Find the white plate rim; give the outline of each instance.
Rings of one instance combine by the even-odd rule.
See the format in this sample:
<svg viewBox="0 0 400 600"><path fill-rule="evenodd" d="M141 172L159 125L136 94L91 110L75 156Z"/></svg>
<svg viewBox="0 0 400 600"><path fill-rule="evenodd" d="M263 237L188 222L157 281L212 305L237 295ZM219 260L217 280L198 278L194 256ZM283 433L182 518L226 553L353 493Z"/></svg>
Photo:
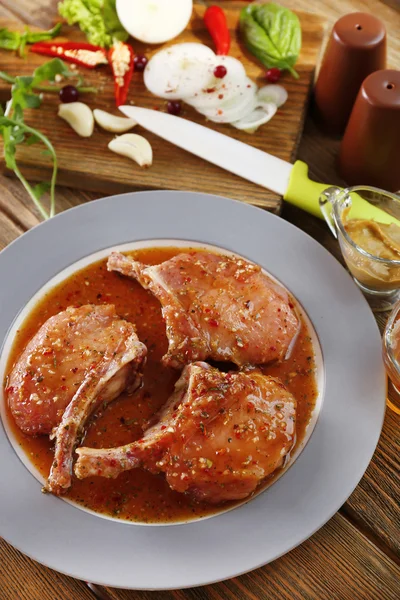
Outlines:
<svg viewBox="0 0 400 600"><path fill-rule="evenodd" d="M242 574L279 557L309 537L333 515L353 491L369 463L379 438L385 412L386 380L381 354L380 335L374 318L366 302L348 274L334 258L314 240L292 225L272 214L239 202L216 196L186 192L154 192L122 194L74 208L35 228L8 246L0 255L0 277L12 283L13 297L1 292L0 337L2 341L16 315L37 289L69 264L97 250L137 239L175 238L213 244L243 255L257 262L279 279L294 293L312 320L321 343L326 369L326 394L320 417L312 437L293 467L265 493L238 509L206 521L169 527L145 528L101 520L50 497L45 499L39 494L40 486L19 462L1 427L0 450L4 486L0 486L0 534L27 555L57 570L78 578L109 586L136 589L173 589L203 585ZM318 286L318 299L311 289L316 282ZM343 365L343 346L349 353ZM106 547L112 542L112 561ZM81 537L73 542L73 536L79 533ZM344 311L346 323L340 321Z"/></svg>

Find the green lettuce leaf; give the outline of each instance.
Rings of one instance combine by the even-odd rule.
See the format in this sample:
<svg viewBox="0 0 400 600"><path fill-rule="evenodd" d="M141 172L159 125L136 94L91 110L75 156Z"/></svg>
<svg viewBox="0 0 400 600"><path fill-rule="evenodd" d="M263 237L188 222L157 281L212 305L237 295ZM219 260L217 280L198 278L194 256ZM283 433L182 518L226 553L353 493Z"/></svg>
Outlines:
<svg viewBox="0 0 400 600"><path fill-rule="evenodd" d="M125 41L128 39L129 35L123 27L118 17L116 9L116 0L104 0L103 7L103 16L106 27L108 31L112 38L121 41Z"/></svg>
<svg viewBox="0 0 400 600"><path fill-rule="evenodd" d="M115 0L64 0L58 7L59 13L70 25L77 24L87 37L88 41L93 44L103 47L108 47L112 45L114 39L118 39L124 41L128 38L128 34L123 28L118 18L115 5Z"/></svg>
<svg viewBox="0 0 400 600"><path fill-rule="evenodd" d="M294 77L298 79L298 74L293 68L297 61L301 48L302 39L301 32L301 26L297 15L285 7L272 3L252 4L243 9L240 16L240 30L248 50L257 57L267 68L276 67L283 70L289 70Z"/></svg>

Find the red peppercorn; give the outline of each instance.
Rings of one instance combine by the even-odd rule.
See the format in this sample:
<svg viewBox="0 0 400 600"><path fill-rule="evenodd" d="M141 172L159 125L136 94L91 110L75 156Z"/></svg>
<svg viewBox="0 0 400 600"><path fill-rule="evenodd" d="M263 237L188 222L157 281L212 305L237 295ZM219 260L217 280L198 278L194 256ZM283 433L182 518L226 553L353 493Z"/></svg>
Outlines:
<svg viewBox="0 0 400 600"><path fill-rule="evenodd" d="M143 72L148 62L148 60L146 56L142 55L135 55L134 60L134 71L139 72Z"/></svg>
<svg viewBox="0 0 400 600"><path fill-rule="evenodd" d="M282 74L281 70L275 67L268 69L266 73L266 79L271 83L277 83L280 79Z"/></svg>
<svg viewBox="0 0 400 600"><path fill-rule="evenodd" d="M214 76L217 78L221 79L225 77L227 73L227 70L225 66L223 65L218 65L214 70Z"/></svg>
<svg viewBox="0 0 400 600"><path fill-rule="evenodd" d="M167 110L169 114L177 116L181 113L182 107L181 102L177 101L169 101L167 104Z"/></svg>
<svg viewBox="0 0 400 600"><path fill-rule="evenodd" d="M59 94L60 101L63 103L70 103L75 102L79 100L79 93L78 89L74 86L70 85L66 85L60 89Z"/></svg>

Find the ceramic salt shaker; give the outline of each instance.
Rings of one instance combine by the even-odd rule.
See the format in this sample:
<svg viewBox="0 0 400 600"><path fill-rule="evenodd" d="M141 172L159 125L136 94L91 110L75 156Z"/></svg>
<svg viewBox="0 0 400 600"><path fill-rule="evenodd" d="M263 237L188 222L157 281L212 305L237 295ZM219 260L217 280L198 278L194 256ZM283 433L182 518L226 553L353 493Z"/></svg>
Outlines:
<svg viewBox="0 0 400 600"><path fill-rule="evenodd" d="M338 165L341 176L349 185L369 185L381 188L391 192L400 192L400 71L392 70L381 70L369 75L362 84L355 103L341 144Z"/></svg>
<svg viewBox="0 0 400 600"><path fill-rule="evenodd" d="M334 25L321 66L314 90L314 115L321 128L328 133L339 135L343 133L362 82L371 72L386 68L386 32L385 27L379 19L370 14L359 12L354 12L341 17Z"/></svg>

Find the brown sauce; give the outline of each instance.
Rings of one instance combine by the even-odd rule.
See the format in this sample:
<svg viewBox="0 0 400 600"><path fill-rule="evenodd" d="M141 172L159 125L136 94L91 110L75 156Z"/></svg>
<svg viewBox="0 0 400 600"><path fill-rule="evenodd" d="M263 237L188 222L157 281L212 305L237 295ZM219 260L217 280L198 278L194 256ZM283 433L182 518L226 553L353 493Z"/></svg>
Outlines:
<svg viewBox="0 0 400 600"><path fill-rule="evenodd" d="M101 448L122 445L133 441L142 435L141 425L166 402L180 374L176 371L162 366L160 360L167 349L167 340L159 302L136 282L107 271L105 259L82 269L48 292L44 298L39 302L16 334L8 363L7 374L28 342L48 318L70 306L77 306L89 303L112 303L121 317L136 324L138 336L147 345L148 353L143 386L139 392L133 396L122 395L103 412L94 416L87 429L84 445ZM195 503L190 498L171 490L162 475L157 476L140 469L122 473L115 481L103 478L73 479L73 484L66 497L94 511L130 521L153 522L173 522L202 517L218 512L222 508ZM302 317L302 327L290 358L281 364L267 366L263 368L264 373L280 377L297 399L297 446L303 440L317 397L314 356L311 339L305 322ZM53 458L53 443L45 436L31 437L22 433L16 426L7 407L9 421L17 442L43 477L47 478ZM154 248L138 250L131 253L136 259L149 264L160 263L187 249L177 248ZM236 504L230 502L224 509Z"/></svg>

